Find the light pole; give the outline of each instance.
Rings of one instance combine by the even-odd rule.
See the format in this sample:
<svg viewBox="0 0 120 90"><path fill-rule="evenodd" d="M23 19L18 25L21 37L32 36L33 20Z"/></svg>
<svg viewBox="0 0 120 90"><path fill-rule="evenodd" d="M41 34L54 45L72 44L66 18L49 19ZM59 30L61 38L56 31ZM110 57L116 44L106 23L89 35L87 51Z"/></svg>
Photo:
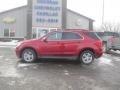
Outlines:
<svg viewBox="0 0 120 90"><path fill-rule="evenodd" d="M104 24L104 10L105 4L104 0L103 0L102 7L102 24Z"/></svg>

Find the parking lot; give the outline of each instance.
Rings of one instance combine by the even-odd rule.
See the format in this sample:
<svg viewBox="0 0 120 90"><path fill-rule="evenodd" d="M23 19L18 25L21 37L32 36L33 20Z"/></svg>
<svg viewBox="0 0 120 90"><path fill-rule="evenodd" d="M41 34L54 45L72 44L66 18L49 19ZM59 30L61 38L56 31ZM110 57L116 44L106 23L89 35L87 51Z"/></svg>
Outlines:
<svg viewBox="0 0 120 90"><path fill-rule="evenodd" d="M12 48L1 47L0 50L0 90L120 90L120 54L118 53L112 52L109 54L105 54L99 59L94 61L94 63L90 65L83 65L79 63L74 61L62 60L42 60L36 63L31 64L27 64L20 62L18 58L16 56L14 50L14 48L10 47Z"/></svg>

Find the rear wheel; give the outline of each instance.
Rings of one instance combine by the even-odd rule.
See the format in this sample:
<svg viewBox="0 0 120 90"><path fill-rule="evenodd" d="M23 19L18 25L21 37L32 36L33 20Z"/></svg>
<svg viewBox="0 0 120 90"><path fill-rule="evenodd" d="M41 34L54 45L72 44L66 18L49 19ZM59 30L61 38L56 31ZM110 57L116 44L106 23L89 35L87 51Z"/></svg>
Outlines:
<svg viewBox="0 0 120 90"><path fill-rule="evenodd" d="M94 61L95 57L93 52L89 50L85 50L87 51L83 51L80 56L80 60L83 64L88 65L92 63Z"/></svg>
<svg viewBox="0 0 120 90"><path fill-rule="evenodd" d="M37 57L35 51L31 49L25 49L22 53L22 61L26 63L31 63L36 61Z"/></svg>

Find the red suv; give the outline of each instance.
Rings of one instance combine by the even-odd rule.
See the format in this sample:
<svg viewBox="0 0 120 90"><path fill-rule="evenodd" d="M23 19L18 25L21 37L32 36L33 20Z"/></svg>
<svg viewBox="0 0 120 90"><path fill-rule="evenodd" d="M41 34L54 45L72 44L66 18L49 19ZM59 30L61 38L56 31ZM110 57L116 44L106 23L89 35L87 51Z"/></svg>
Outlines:
<svg viewBox="0 0 120 90"><path fill-rule="evenodd" d="M30 63L35 61L39 58L56 58L67 59L78 60L82 62L84 64L88 64L92 63L92 61L96 58L97 58L101 57L103 53L102 48L102 42L97 35L93 32L82 30L58 30L60 31L55 31L51 32L39 39L29 40L24 41L18 44L16 48L16 53L19 58L21 58L21 60L27 63Z"/></svg>

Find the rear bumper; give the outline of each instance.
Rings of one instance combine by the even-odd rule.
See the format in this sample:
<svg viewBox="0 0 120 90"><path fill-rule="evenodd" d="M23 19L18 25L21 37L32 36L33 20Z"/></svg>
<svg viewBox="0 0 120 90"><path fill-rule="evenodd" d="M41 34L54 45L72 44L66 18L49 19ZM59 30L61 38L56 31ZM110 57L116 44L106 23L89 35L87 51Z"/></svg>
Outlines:
<svg viewBox="0 0 120 90"><path fill-rule="evenodd" d="M103 53L100 53L96 55L95 58L99 58L102 57Z"/></svg>
<svg viewBox="0 0 120 90"><path fill-rule="evenodd" d="M97 52L95 54L95 58L99 58L102 57L103 53L103 49L99 49L101 50L97 50Z"/></svg>

